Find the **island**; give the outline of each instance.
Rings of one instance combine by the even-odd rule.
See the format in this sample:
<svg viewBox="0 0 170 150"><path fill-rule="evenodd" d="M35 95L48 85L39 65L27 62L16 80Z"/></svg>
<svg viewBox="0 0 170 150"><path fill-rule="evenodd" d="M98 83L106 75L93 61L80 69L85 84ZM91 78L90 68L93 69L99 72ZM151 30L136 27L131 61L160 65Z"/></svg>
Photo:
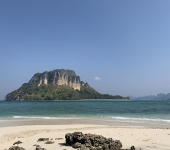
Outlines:
<svg viewBox="0 0 170 150"><path fill-rule="evenodd" d="M28 100L71 100L90 99L124 99L129 100L129 97L125 97L118 95L113 96L108 94L102 94L98 92L94 89L87 83L84 82L80 80L80 77L76 75L76 74L73 70L57 69L55 70L47 72L48 71L46 71L42 73L36 73L31 79L28 83L24 83L20 88L16 90L11 92L5 96L5 100L7 101Z"/></svg>

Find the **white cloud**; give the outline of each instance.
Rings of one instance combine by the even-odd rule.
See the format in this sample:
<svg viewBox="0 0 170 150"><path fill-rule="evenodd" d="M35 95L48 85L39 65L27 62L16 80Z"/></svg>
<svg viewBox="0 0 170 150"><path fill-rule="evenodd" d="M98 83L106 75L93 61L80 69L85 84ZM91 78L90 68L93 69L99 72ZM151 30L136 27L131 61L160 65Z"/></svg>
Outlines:
<svg viewBox="0 0 170 150"><path fill-rule="evenodd" d="M99 77L95 77L94 80L101 80L101 78Z"/></svg>

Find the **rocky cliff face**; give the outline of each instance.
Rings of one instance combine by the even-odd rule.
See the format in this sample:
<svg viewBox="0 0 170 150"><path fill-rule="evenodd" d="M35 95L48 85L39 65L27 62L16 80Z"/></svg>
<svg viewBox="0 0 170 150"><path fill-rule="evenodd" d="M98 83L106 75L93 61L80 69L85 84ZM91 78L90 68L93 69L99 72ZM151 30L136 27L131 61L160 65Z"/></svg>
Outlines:
<svg viewBox="0 0 170 150"><path fill-rule="evenodd" d="M80 90L81 84L82 82L80 81L80 77L76 75L76 73L75 72L71 70L57 69L58 70L54 70L49 72L39 73L35 74L29 82L30 83L34 83L38 85L38 86L43 85L53 84L54 85L67 85L75 89L76 90Z"/></svg>

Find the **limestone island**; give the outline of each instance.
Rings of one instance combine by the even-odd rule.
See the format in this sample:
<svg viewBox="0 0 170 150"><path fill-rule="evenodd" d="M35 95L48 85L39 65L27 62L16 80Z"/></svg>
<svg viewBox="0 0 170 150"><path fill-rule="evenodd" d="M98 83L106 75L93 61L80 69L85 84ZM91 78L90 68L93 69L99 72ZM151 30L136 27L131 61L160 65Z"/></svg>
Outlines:
<svg viewBox="0 0 170 150"><path fill-rule="evenodd" d="M80 80L80 77L76 75L76 74L73 70L57 69L55 70L47 72L48 71L46 71L42 73L36 73L31 79L28 83L24 83L20 88L14 91L13 91L6 95L5 100L15 100L13 101L20 100L72 100L93 99L124 99L129 100L129 97L125 97L121 96L118 95L114 96L107 94L102 94L96 91L96 90L89 86L89 84L84 82Z"/></svg>

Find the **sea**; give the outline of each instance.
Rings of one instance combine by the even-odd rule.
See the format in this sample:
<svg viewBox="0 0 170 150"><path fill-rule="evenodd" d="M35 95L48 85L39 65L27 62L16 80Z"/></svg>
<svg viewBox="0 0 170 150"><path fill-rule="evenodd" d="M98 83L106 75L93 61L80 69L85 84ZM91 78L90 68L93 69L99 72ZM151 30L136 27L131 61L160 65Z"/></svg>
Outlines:
<svg viewBox="0 0 170 150"><path fill-rule="evenodd" d="M62 101L4 101L0 101L0 126L22 125L41 124L98 124L130 126L136 126L163 127L170 128L170 100L150 101L143 101L111 100L64 100Z"/></svg>

